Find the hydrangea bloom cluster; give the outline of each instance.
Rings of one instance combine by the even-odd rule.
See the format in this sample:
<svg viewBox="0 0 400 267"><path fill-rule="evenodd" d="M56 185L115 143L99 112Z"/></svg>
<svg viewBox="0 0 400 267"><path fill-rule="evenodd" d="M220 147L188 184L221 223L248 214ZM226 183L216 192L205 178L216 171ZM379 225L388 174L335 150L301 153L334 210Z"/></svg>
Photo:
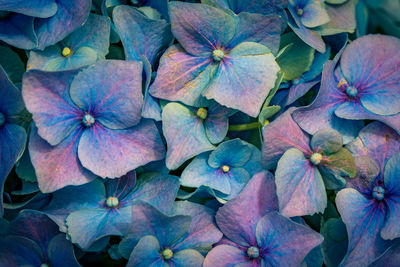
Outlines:
<svg viewBox="0 0 400 267"><path fill-rule="evenodd" d="M0 266L135 266L216 267L241 266L399 266L400 259L400 6L389 0L130 0L0 0Z"/></svg>

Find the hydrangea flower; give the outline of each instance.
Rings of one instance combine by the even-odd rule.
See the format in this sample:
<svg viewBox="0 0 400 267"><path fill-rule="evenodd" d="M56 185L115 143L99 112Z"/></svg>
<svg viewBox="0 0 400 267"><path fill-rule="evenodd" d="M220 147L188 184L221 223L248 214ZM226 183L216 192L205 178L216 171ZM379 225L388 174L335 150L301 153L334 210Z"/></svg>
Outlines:
<svg viewBox="0 0 400 267"><path fill-rule="evenodd" d="M132 230L130 234L122 240L119 246L119 250L123 256L129 258L128 266L148 266L160 264L164 266L197 266L201 267L204 259L203 255L208 251L211 246L222 238L222 234L215 225L214 218L214 212L208 208L201 205L185 201L175 202L175 204L172 211L167 216L150 206L145 204L133 206L133 213L137 216L132 225Z"/></svg>
<svg viewBox="0 0 400 267"><path fill-rule="evenodd" d="M397 69L400 65L400 56L397 52L400 48L400 40L394 37L379 35L368 35L354 41L345 48L340 59L340 64L336 68L336 60L327 62L324 67L320 91L312 104L306 107L301 107L293 112L293 118L307 133L314 134L318 129L330 127L337 130L344 135L353 136L358 132L355 122L348 120L358 120L369 119L382 121L400 133L400 92L397 85L400 81L400 73Z"/></svg>
<svg viewBox="0 0 400 267"><path fill-rule="evenodd" d="M157 20L149 18L144 15L138 10L129 6L120 5L114 8L113 13L113 18L114 24L124 46L125 56L127 60L133 60L142 61L144 65L144 72L146 79L146 83L144 101L142 113L145 118L152 118L156 120L161 120L161 109L158 100L154 98L147 92L152 78L152 69L155 69L156 61L161 55L160 55L169 45L172 41L173 37L170 28L170 24L163 20Z"/></svg>
<svg viewBox="0 0 400 267"><path fill-rule="evenodd" d="M308 136L302 132L300 128L293 120L290 114L291 108L277 119L263 128L264 141L262 151L263 161L266 167L271 168L277 164L275 175L280 212L284 215L290 217L307 215L311 215L317 212L323 212L327 204L327 198L325 186L330 189L336 189L344 187L346 181L344 177L354 177L356 173L353 157L347 149L343 148L342 136L336 131L328 128L317 131L310 140Z"/></svg>
<svg viewBox="0 0 400 267"><path fill-rule="evenodd" d="M132 206L141 201L149 203L164 212L168 212L171 208L179 187L179 182L176 176L156 174L142 176L136 184L136 176L134 171L118 179L108 179L103 183L100 179L95 180L90 183L77 187L66 187L54 193L52 203L43 211L59 225L61 229L65 230L72 242L77 244L84 249L88 249L95 241L99 240L103 237L113 235L126 235L131 226L132 218L136 219L136 214L132 212ZM75 197L71 198L72 193Z"/></svg>
<svg viewBox="0 0 400 267"><path fill-rule="evenodd" d="M19 0L0 0L0 7L1 16L0 23L0 40L22 49L33 49L37 48L41 50L60 41L73 31L84 23L90 13L91 4L91 0L33 0L29 1Z"/></svg>
<svg viewBox="0 0 400 267"><path fill-rule="evenodd" d="M278 205L276 197L273 176L267 172L260 172L255 175L240 194L235 199L230 201L218 210L216 217L216 221L218 226L225 236L206 256L203 267L220 266L228 266L239 265L248 266L287 265L300 266L306 256L311 250L322 242L322 236L307 227L292 221L276 212Z"/></svg>
<svg viewBox="0 0 400 267"><path fill-rule="evenodd" d="M20 92L12 83L8 78L4 70L0 64L0 198L0 218L3 214L3 189L5 181L12 168L24 149L27 136L24 128L15 123L17 117L24 108L24 106Z"/></svg>
<svg viewBox="0 0 400 267"><path fill-rule="evenodd" d="M387 249L391 243L390 240L400 237L400 227L398 222L400 218L400 190L399 186L400 160L400 136L390 128L379 122L373 122L364 128L357 139L348 145L349 150L354 154L357 160L358 173L356 178L347 184L348 186L337 194L336 201L338 210L342 217L343 221L346 225L349 241L347 253L341 264L345 266L360 265L369 265Z"/></svg>
<svg viewBox="0 0 400 267"><path fill-rule="evenodd" d="M257 172L261 171L261 153L255 146L239 139L234 139L221 143L214 151L201 154L194 159L183 171L181 177L181 186L198 188L201 186L206 186L214 190L214 194L219 198L228 200L236 197L253 175Z"/></svg>
<svg viewBox="0 0 400 267"><path fill-rule="evenodd" d="M280 17L271 15L268 20L262 20L264 24L259 24L247 13L242 13L236 16L230 12L215 8L209 5L174 2L169 3L172 31L180 44L169 47L162 57L155 81L150 88L150 94L156 97L173 101L180 101L188 105L198 106L200 100L204 97L215 100L222 105L242 111L254 117L257 116L264 101L275 82L279 68L271 52L276 52L279 46L279 35L283 29Z"/></svg>
<svg viewBox="0 0 400 267"><path fill-rule="evenodd" d="M29 143L30 157L35 168L40 189L44 192L51 192L68 185L77 185L86 183L94 179L95 175L111 178L119 177L134 169L151 161L159 160L164 157L165 149L157 129L152 121L141 119L141 109L143 101L141 80L142 65L135 61L124 61L110 60L100 62L87 68L70 71L58 72L47 72L32 70L24 75L23 84L23 95L27 108L33 115L33 119L37 127L33 127Z"/></svg>
<svg viewBox="0 0 400 267"><path fill-rule="evenodd" d="M169 169L176 169L187 160L203 152L215 149L213 145L222 141L228 132L228 118L236 112L215 103L212 100L208 105L201 108L188 107L178 103L169 103L163 108L162 117L163 133L166 139L168 149L166 159L166 164Z"/></svg>
<svg viewBox="0 0 400 267"><path fill-rule="evenodd" d="M0 237L0 266L72 266L70 267L80 266L75 257L72 244L67 240L65 234L59 232L57 225L48 218L47 216L40 212L32 210L24 210L19 214L17 218L10 222L7 232L7 234L4 238Z"/></svg>
<svg viewBox="0 0 400 267"><path fill-rule="evenodd" d="M104 60L105 56L108 52L110 31L110 20L106 17L93 14L90 14L86 22L79 28L73 32L63 40L55 45L50 46L41 51L31 51L27 65L27 69L38 69L52 71L68 70L82 67L93 64L97 61Z"/></svg>

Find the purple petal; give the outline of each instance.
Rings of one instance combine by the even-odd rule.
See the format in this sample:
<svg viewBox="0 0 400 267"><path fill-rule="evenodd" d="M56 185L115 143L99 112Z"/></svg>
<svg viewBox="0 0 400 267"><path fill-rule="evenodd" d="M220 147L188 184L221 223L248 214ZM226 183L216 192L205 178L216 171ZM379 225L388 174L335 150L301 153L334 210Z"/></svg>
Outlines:
<svg viewBox="0 0 400 267"><path fill-rule="evenodd" d="M124 130L112 130L97 123L84 131L80 140L78 150L79 159L84 167L90 170L98 176L111 178L120 177L132 170L149 162L159 160L163 158L165 153L165 149L158 131L153 121L147 120L142 120L138 125Z"/></svg>
<svg viewBox="0 0 400 267"><path fill-rule="evenodd" d="M35 30L38 37L39 44L38 49L42 50L46 47L54 44L62 40L69 34L82 25L86 20L89 14L91 6L91 0L57 0L56 2L58 7L57 12L54 16L47 18L37 18L35 21Z"/></svg>
<svg viewBox="0 0 400 267"><path fill-rule="evenodd" d="M226 12L208 5L177 2L171 2L169 5L169 13L171 21L172 32L178 41L184 48L188 52L193 55L201 55L210 56L212 51L224 46L231 40L234 34L235 24L233 16Z"/></svg>
<svg viewBox="0 0 400 267"><path fill-rule="evenodd" d="M212 63L210 56L196 57L186 53L180 45L173 45L166 50L160 60L156 78L149 90L150 94L156 97L173 101L178 100L189 105L198 105L201 97L201 93L204 89L209 84L211 75L214 71L216 67L210 63Z"/></svg>
<svg viewBox="0 0 400 267"><path fill-rule="evenodd" d="M38 134L51 145L57 145L75 131L80 124L83 113L72 101L69 94L69 88L77 71L53 72L46 72L33 70L24 74L23 81L23 85L22 94L28 111L33 114L33 119L38 129Z"/></svg>
<svg viewBox="0 0 400 267"><path fill-rule="evenodd" d="M274 87L279 67L275 60L274 56L270 53L268 48L260 44L250 42L246 42L240 44L231 50L220 63L217 72L215 76L203 95L209 99L213 99L225 106L239 110L251 116L256 117L259 113L262 105L270 90Z"/></svg>
<svg viewBox="0 0 400 267"><path fill-rule="evenodd" d="M141 118L141 110L143 102L142 87L142 64L138 62L134 61L107 60L98 63L85 69L77 74L72 83L70 92L72 101L81 108L90 114L103 125L111 129L125 129L138 124Z"/></svg>
<svg viewBox="0 0 400 267"><path fill-rule="evenodd" d="M181 250L190 248L195 249L201 251L207 251L209 247L219 241L222 237L222 233L218 229L215 223L215 218L214 220L215 213L214 211L202 205L195 203L187 201L177 201L174 205L173 209L171 213L174 215L186 215L192 217L192 221L189 228L188 232L188 236L178 243L174 245L174 248Z"/></svg>
<svg viewBox="0 0 400 267"><path fill-rule="evenodd" d="M246 263L250 264L251 260L247 257L246 252L236 247L228 245L218 245L209 252L204 260L203 267L213 267L217 266L220 267L226 267L235 266L241 263Z"/></svg>
<svg viewBox="0 0 400 267"><path fill-rule="evenodd" d="M18 266L40 266L44 260L42 253L40 249L35 242L29 239L19 236L9 236L4 238L0 238L0 265L3 266L17 267Z"/></svg>
<svg viewBox="0 0 400 267"><path fill-rule="evenodd" d="M353 33L356 27L355 7L357 2L353 0L351 1L344 1L340 4L329 4L325 0L325 7L329 17L329 22L325 24L318 28L322 36L331 36L335 34L342 33Z"/></svg>
<svg viewBox="0 0 400 267"><path fill-rule="evenodd" d="M113 19L116 29L119 33L125 51L126 59L129 60L140 60L141 56L145 56L153 66L157 56L162 50L166 49L172 40L172 36L169 23L164 20L153 20L148 18L139 11L132 7L128 6L121 6L114 7L113 12Z"/></svg>
<svg viewBox="0 0 400 267"><path fill-rule="evenodd" d="M323 1L308 1L308 4L304 7L304 11L302 16L300 18L301 23L306 27L308 28L312 28L328 23L330 19L328 14L323 3Z"/></svg>
<svg viewBox="0 0 400 267"><path fill-rule="evenodd" d="M268 213L259 220L256 230L257 243L260 248L265 251L261 253L261 254L265 261L269 263L272 266L300 266L304 259L311 250L313 248L322 243L323 237L318 233L303 225L296 223L274 211Z"/></svg>
<svg viewBox="0 0 400 267"><path fill-rule="evenodd" d="M276 198L275 186L272 174L268 172L260 172L253 176L253 177L242 191L235 199L228 202L218 210L216 217L217 224L226 237L243 246L256 245L255 233L256 225L259 219L269 211L276 210L278 209L277 197Z"/></svg>
<svg viewBox="0 0 400 267"><path fill-rule="evenodd" d="M301 151L306 154L311 154L312 152L309 146L309 138L300 128L294 121L291 115L291 110L288 110L277 118L271 123L265 126L263 130L263 138L264 140L262 148L262 162L265 167L269 169L275 167L278 161L285 152L287 150L290 148L297 148Z"/></svg>
<svg viewBox="0 0 400 267"><path fill-rule="evenodd" d="M69 240L67 240L65 234L58 234L53 238L49 244L47 252L48 253L49 261L51 262L51 266L58 267L67 266L76 267L81 266L75 257L74 252L73 246Z"/></svg>
<svg viewBox="0 0 400 267"><path fill-rule="evenodd" d="M17 218L13 220L9 228L8 234L13 235L23 236L37 243L43 252L46 252L51 239L59 233L58 227L49 217L42 213L38 211L32 210L24 210L19 214Z"/></svg>
<svg viewBox="0 0 400 267"><path fill-rule="evenodd" d="M0 8L2 11L6 11L18 13L33 17L39 17L44 18L52 16L56 13L57 9L57 5L55 0L35 0L27 2L23 0L16 0L12 1L4 0L0 0Z"/></svg>
<svg viewBox="0 0 400 267"><path fill-rule="evenodd" d="M280 212L284 215L290 217L309 215L319 212L323 212L325 210L327 203L327 198L324 183L318 169L307 159L301 151L295 148L293 148L286 151L278 163L275 175L276 175L275 181L277 188L277 193L279 201Z"/></svg>
<svg viewBox="0 0 400 267"><path fill-rule="evenodd" d="M340 191L337 195L336 202L338 210L346 226L349 237L349 243L347 253L341 264L350 266L352 265L367 266L387 249L389 244L381 238L379 233L382 228L385 218L382 203L376 203L373 199L369 200L356 190L351 188L347 188Z"/></svg>
<svg viewBox="0 0 400 267"><path fill-rule="evenodd" d="M352 143L348 144L347 149L356 157L363 156L367 156L372 158L378 163L380 170L381 176L383 173L384 167L387 161L396 153L400 150L400 136L394 131L385 125L379 122L373 122L368 125L361 130L358 137Z"/></svg>
<svg viewBox="0 0 400 267"><path fill-rule="evenodd" d="M368 110L373 113L381 115L392 115L400 112L400 92L397 85L400 81L400 75L394 66L400 66L400 56L397 52L400 48L400 40L394 37L379 35L370 35L358 39L346 47L341 58L341 69L348 82L359 90L359 98L363 106Z"/></svg>
<svg viewBox="0 0 400 267"><path fill-rule="evenodd" d="M198 118L189 108L177 103L169 103L164 107L162 115L163 132L167 142L168 149L167 151L166 164L169 169L176 169L187 160L205 151L213 150L214 147L207 138L202 119Z"/></svg>
<svg viewBox="0 0 400 267"><path fill-rule="evenodd" d="M37 134L37 127L32 127L30 136L29 147L30 154L33 166L35 167L36 174L41 192L52 192L68 185L79 185L87 183L96 178L94 174L83 168L78 159L78 144L82 129L78 128L73 132L69 136L56 146L51 146Z"/></svg>

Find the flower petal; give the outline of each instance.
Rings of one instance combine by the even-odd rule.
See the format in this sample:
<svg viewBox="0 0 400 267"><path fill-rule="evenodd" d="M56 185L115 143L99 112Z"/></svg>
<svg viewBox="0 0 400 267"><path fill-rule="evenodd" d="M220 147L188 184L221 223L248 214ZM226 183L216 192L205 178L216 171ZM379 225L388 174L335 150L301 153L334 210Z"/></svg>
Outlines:
<svg viewBox="0 0 400 267"><path fill-rule="evenodd" d="M27 2L23 0L16 0L12 1L4 0L0 0L0 9L6 11L18 13L33 17L39 17L44 18L52 16L56 13L57 9L57 5L55 0L35 0Z"/></svg>
<svg viewBox="0 0 400 267"><path fill-rule="evenodd" d="M216 217L217 224L226 237L238 244L243 246L254 245L256 244L255 231L258 220L266 213L273 210L277 210L278 206L273 177L271 173L265 171L255 174L247 185L239 194L236 198L228 202L218 210Z"/></svg>
<svg viewBox="0 0 400 267"><path fill-rule="evenodd" d="M213 99L225 106L237 109L251 116L256 117L259 113L262 105L270 90L274 87L279 67L275 61L275 57L271 53L268 48L260 44L249 42L244 42L233 48L227 56L220 62L217 72L211 83L202 94L209 99Z"/></svg>
<svg viewBox="0 0 400 267"><path fill-rule="evenodd" d="M351 85L355 86L360 92L360 100L363 106L371 112L380 115L392 115L400 112L400 92L397 85L400 81L400 75L396 67L400 66L400 56L397 52L400 48L400 40L394 37L381 35L369 35L358 39L346 47L341 58L341 67L343 74Z"/></svg>
<svg viewBox="0 0 400 267"><path fill-rule="evenodd" d="M129 60L136 60L140 61L141 56L145 56L153 66L159 53L168 47L173 38L170 29L170 25L164 20L154 20L150 19L144 15L138 10L129 6L120 5L113 9L113 18L114 24L119 35L125 51L126 59Z"/></svg>
<svg viewBox="0 0 400 267"><path fill-rule="evenodd" d="M212 61L209 55L201 57L196 57L186 53L180 45L173 45L166 50L160 60L156 78L149 90L150 94L156 97L173 101L177 101L178 100L188 105L198 105L201 97L201 93L209 83L216 66Z"/></svg>
<svg viewBox="0 0 400 267"><path fill-rule="evenodd" d="M307 159L301 151L295 148L291 148L284 153L277 166L275 180L277 188L277 193L279 201L280 212L284 215L288 217L311 215L318 212L322 213L325 209L327 204L327 198L323 181L318 169Z"/></svg>
<svg viewBox="0 0 400 267"><path fill-rule="evenodd" d="M304 8L304 12L300 19L303 25L309 28L312 28L328 23L330 19L328 14L323 4L323 1L308 1L308 3Z"/></svg>
<svg viewBox="0 0 400 267"><path fill-rule="evenodd" d="M252 153L252 149L254 146L238 138L236 138L231 140L221 143L215 150L211 152L208 161L209 165L214 168L219 168L224 165L231 167L241 167L246 164L249 160Z"/></svg>
<svg viewBox="0 0 400 267"><path fill-rule="evenodd" d="M260 255L272 266L276 265L277 266L300 266L303 260L312 249L322 243L323 237L318 233L308 227L302 225L294 222L287 218L281 215L276 211L272 211L263 216L257 223L256 233L257 243L260 248L266 251Z"/></svg>
<svg viewBox="0 0 400 267"><path fill-rule="evenodd" d="M300 150L304 153L311 154L311 150L309 146L309 138L300 128L293 119L291 115L291 110L288 110L272 122L266 125L263 129L263 137L264 141L262 147L262 162L264 166L268 169L274 168L281 157L289 148L296 148Z"/></svg>
<svg viewBox="0 0 400 267"><path fill-rule="evenodd" d="M207 138L203 124L203 121L199 118L188 108L178 103L169 103L164 107L162 115L163 132L167 142L168 149L167 151L166 164L169 169L177 169L185 161L205 151L213 150L214 147Z"/></svg>
<svg viewBox="0 0 400 267"><path fill-rule="evenodd" d="M67 240L65 234L58 234L53 238L49 244L47 252L49 260L52 266L56 267L65 265L66 266L76 267L81 266L78 262L74 254L74 250L73 246L69 240Z"/></svg>
<svg viewBox="0 0 400 267"><path fill-rule="evenodd" d="M171 264L172 262L173 266L180 267L196 267L203 266L204 257L197 250L191 249L186 249L184 250L178 251L178 252L174 254L173 258L171 260Z"/></svg>
<svg viewBox="0 0 400 267"><path fill-rule="evenodd" d="M38 129L38 134L52 146L57 145L74 132L81 123L83 113L72 101L69 94L69 89L73 79L77 71L53 72L47 72L32 70L24 74L22 93L24 101L29 112L33 114L33 119Z"/></svg>
<svg viewBox="0 0 400 267"><path fill-rule="evenodd" d="M387 249L389 244L381 238L379 233L382 228L384 222L385 216L381 207L376 204L374 200L370 200L366 198L360 193L354 189L350 188L346 188L339 192L336 197L336 202L338 210L346 226L349 238L349 243L347 253L341 264L344 265L352 265L367 266Z"/></svg>
<svg viewBox="0 0 400 267"><path fill-rule="evenodd" d="M76 75L71 85L70 94L74 103L90 114L103 125L111 129L125 129L138 124L141 118L141 110L143 102L142 87L142 64L138 62L134 61L107 60L98 63L83 70Z"/></svg>
<svg viewBox="0 0 400 267"><path fill-rule="evenodd" d="M48 18L37 18L35 21L35 29L39 42L38 49L42 50L46 47L54 44L62 40L69 34L82 25L86 20L89 14L91 6L91 0L57 0L56 2L58 7L55 15Z"/></svg>
<svg viewBox="0 0 400 267"><path fill-rule="evenodd" d="M225 267L236 266L241 263L246 263L250 264L250 259L247 257L246 252L236 247L228 245L218 245L209 252L204 260L203 267L212 267L216 266L221 267Z"/></svg>
<svg viewBox="0 0 400 267"><path fill-rule="evenodd" d="M135 247L130 255L129 260L126 266L133 267L162 266L164 266L162 257L160 253L161 252L161 248L157 238L151 235L143 236Z"/></svg>
<svg viewBox="0 0 400 267"><path fill-rule="evenodd" d="M16 13L12 13L8 19L0 21L0 40L1 40L13 46L23 49L31 49L36 48L38 44L38 40L33 28L34 24L34 20L35 18Z"/></svg>
<svg viewBox="0 0 400 267"><path fill-rule="evenodd" d="M342 137L339 132L333 129L329 128L324 128L322 129L317 131L313 136L310 143L312 150L319 153L328 154L328 155L337 152L342 148L343 142Z"/></svg>
<svg viewBox="0 0 400 267"><path fill-rule="evenodd" d="M171 21L172 32L178 41L184 48L189 53L196 56L201 55L210 56L213 50L218 49L226 45L233 37L235 29L235 24L233 16L226 12L208 5L177 2L171 2L169 5L169 13Z"/></svg>
<svg viewBox="0 0 400 267"><path fill-rule="evenodd" d="M142 120L138 125L124 130L112 130L97 123L84 131L80 140L78 150L79 159L84 167L90 170L98 176L112 178L120 177L132 170L136 168L144 165L149 162L159 160L163 158L165 153L165 149L158 131L153 121L147 120Z"/></svg>

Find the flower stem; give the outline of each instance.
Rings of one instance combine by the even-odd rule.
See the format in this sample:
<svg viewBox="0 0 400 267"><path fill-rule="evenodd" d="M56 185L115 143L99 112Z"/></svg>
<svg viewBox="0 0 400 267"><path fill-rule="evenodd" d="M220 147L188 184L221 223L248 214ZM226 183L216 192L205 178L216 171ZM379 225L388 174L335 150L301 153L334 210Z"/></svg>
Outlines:
<svg viewBox="0 0 400 267"><path fill-rule="evenodd" d="M259 122L254 122L246 124L230 125L228 129L230 131L244 131L256 129L259 127Z"/></svg>

